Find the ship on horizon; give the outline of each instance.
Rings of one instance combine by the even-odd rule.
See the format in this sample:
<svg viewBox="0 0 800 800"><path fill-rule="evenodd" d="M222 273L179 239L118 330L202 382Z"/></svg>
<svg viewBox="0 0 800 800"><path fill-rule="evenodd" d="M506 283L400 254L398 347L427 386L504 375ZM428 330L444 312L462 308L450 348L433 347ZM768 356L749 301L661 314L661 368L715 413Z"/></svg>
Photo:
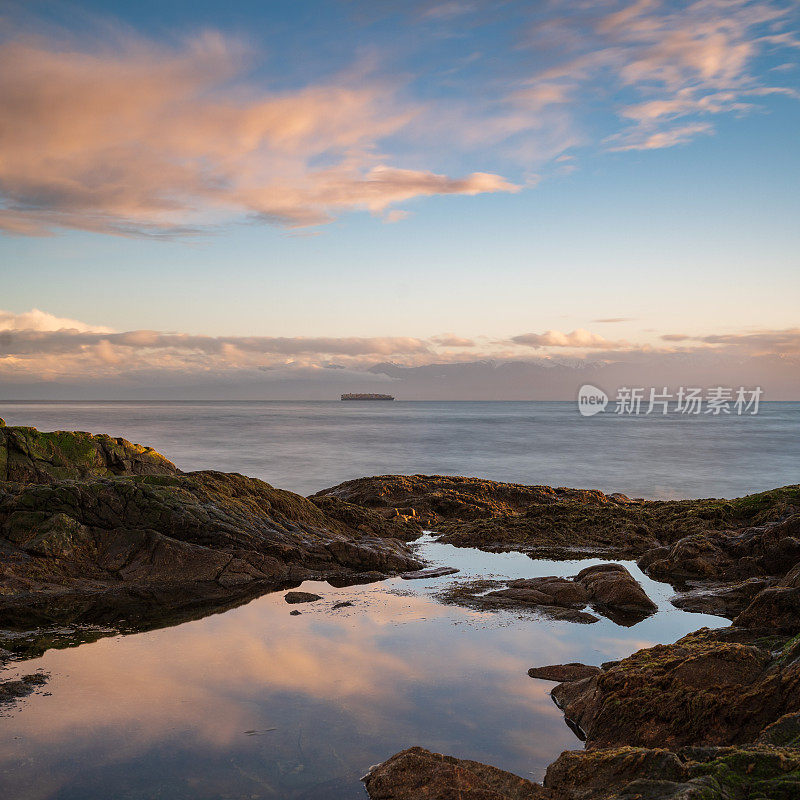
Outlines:
<svg viewBox="0 0 800 800"><path fill-rule="evenodd" d="M386 394L368 393L345 393L340 396L341 401L394 401L394 396Z"/></svg>

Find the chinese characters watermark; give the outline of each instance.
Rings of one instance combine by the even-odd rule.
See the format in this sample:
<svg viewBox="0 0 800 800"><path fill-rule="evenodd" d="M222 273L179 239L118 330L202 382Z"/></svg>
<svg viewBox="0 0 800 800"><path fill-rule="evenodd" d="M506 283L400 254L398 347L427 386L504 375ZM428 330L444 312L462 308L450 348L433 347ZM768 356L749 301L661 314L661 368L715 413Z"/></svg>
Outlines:
<svg viewBox="0 0 800 800"><path fill-rule="evenodd" d="M626 416L677 413L683 415L754 415L758 413L760 401L764 392L761 387L750 388L742 387L734 388L718 386L705 389L694 387L680 387L673 393L666 388L619 387L612 410L613 414ZM609 402L609 398L604 391L594 386L586 384L580 388L578 396L578 408L581 416L593 416L605 410Z"/></svg>

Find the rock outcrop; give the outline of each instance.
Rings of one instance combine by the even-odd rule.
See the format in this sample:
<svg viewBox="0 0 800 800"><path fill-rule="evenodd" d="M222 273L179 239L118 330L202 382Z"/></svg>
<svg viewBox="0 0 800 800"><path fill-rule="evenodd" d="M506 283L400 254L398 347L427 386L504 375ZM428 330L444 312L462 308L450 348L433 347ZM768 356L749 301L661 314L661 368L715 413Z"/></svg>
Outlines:
<svg viewBox="0 0 800 800"><path fill-rule="evenodd" d="M584 552L603 548L616 536L622 549L639 557L639 566L654 578L671 583L682 592L672 601L681 608L727 616L735 621L730 628L697 631L670 645L656 645L600 667L570 664L531 668L530 677L559 681L551 692L571 728L586 740L586 750L565 752L549 767L543 784L522 785L523 797L574 800L783 800L800 797L800 492L797 485L730 501L716 500L644 503L594 498L583 506L586 523L579 532L574 497L556 495L546 509L541 496L524 508L519 491L504 510L474 503L469 516L457 519L430 501L446 479L415 477L421 509L430 508L445 541L490 549L523 548L533 556L569 557L575 552L566 544L573 533ZM601 613L652 613L653 604L636 581L615 564L582 570L568 585L562 577L505 582L480 580L447 588L443 599L483 608L512 605L582 614L582 601ZM513 797L508 787L519 787L506 772L496 788L470 783L461 794L460 775L478 773L473 763L414 749L399 754L372 771L382 782L365 781L371 798L425 797L429 800L463 797ZM400 482L390 477L391 499L395 503ZM392 777L402 775L394 789ZM456 502L453 514L463 513Z"/></svg>
<svg viewBox="0 0 800 800"><path fill-rule="evenodd" d="M312 495L313 502L329 502L328 498L357 506L391 520L400 512L407 526L432 529L442 534L440 541L461 546L473 546L490 550L519 549L541 558L571 558L597 555L616 558L642 558L640 565L651 576L677 584L690 580L725 579L784 575L786 562L792 565L800 559L800 486L793 485L732 500L711 499L670 501L632 500L620 494L607 495L598 491L523 485L456 476L386 475L349 481Z"/></svg>
<svg viewBox="0 0 800 800"><path fill-rule="evenodd" d="M508 608L536 610L552 618L580 622L595 622L598 618L582 610L591 605L592 609L622 625L633 625L656 611L657 607L625 567L618 564L600 564L585 569L573 578L549 576L511 580L505 583L494 580L481 580L452 584L441 591L438 596L443 602L486 610Z"/></svg>
<svg viewBox="0 0 800 800"><path fill-rule="evenodd" d="M184 474L155 451L119 440L79 433L40 434L33 429L0 428L4 475L14 477L0 482L0 624L25 627L52 622L109 622L119 618L146 618L148 614L213 600L221 602L301 583L304 579L330 579L342 585L423 567L401 541L350 527L304 498L241 475L207 471Z"/></svg>
<svg viewBox="0 0 800 800"><path fill-rule="evenodd" d="M419 747L413 747L395 755L387 761L372 768L362 780L372 800L533 800L551 796L542 787L513 774L478 762L458 759L429 751Z"/></svg>
<svg viewBox="0 0 800 800"><path fill-rule="evenodd" d="M151 448L132 443L122 438L79 432L41 432L34 428L0 426L0 480L23 483L51 483L63 480L124 475L150 475L177 474L178 470L173 463Z"/></svg>

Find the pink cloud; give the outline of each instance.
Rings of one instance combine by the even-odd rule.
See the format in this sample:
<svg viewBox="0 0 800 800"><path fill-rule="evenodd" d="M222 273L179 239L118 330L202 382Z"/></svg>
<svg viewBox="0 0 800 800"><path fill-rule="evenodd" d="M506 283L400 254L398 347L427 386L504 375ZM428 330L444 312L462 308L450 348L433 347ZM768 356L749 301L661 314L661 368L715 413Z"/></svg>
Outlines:
<svg viewBox="0 0 800 800"><path fill-rule="evenodd" d="M247 85L244 75L250 56L240 44L210 32L171 49L126 35L91 47L74 43L10 38L0 42L0 103L4 110L4 124L0 129L0 200L0 229L19 234L42 234L56 226L119 233L185 233L194 228L250 216L294 226L319 224L348 209L364 209L381 214L391 205L422 196L515 191L519 188L497 175L479 172L460 178L384 165L385 156L377 156L379 141L403 129L419 110L398 100L394 88L362 70L290 92L270 92Z"/></svg>
<svg viewBox="0 0 800 800"><path fill-rule="evenodd" d="M615 349L630 346L625 342L615 342L583 329L577 329L569 333L565 333L555 330L548 330L541 334L531 333L512 337L511 341L515 344L538 348L547 347L570 348L596 348Z"/></svg>

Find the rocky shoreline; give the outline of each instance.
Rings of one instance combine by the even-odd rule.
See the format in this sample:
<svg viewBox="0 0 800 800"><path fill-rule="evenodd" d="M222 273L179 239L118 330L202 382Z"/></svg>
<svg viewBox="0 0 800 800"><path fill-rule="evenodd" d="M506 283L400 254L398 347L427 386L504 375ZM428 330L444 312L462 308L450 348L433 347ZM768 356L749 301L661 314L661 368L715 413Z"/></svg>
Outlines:
<svg viewBox="0 0 800 800"><path fill-rule="evenodd" d="M439 541L493 551L518 550L538 558L569 559L580 557L633 558L646 575L671 584L679 593L672 601L679 608L725 616L734 621L729 628L696 631L673 644L643 649L620 661L597 666L577 664L531 667L531 678L559 681L551 693L569 726L586 742L586 750L567 751L551 764L541 785L492 767L412 747L370 770L363 780L371 800L464 800L598 800L609 798L624 800L781 800L800 796L800 486L791 486L733 500L646 501L592 491L525 486L449 476L384 476L348 482L319 493L443 533ZM442 599L484 609L526 605L578 622L597 621L581 609L592 600L592 610L611 615L616 610L608 598L635 597L626 610L646 615L649 599L636 592L637 582L618 565L600 565L570 579L544 578L512 581L503 587L485 580L444 591Z"/></svg>
<svg viewBox="0 0 800 800"><path fill-rule="evenodd" d="M652 646L621 660L600 665L531 665L531 679L556 681L552 696L570 726L585 740L585 749L561 753L540 785L494 767L413 747L372 768L363 780L371 800L517 800L535 798L554 800L646 799L775 800L800 796L800 485L730 500L644 501L595 491L520 485L448 476L381 476L350 481L306 498L242 475L207 471L185 473L154 450L115 438L76 432L47 433L0 424L0 627L30 633L15 639L14 654L0 649L0 659L28 657L60 644L58 638L35 629L69 625L88 641L109 633L83 625L108 625L111 632L169 625L229 608L268 591L297 587L305 580L324 580L338 586L371 582L392 575L423 578L446 571L427 572L409 544L428 528L441 534L439 541L491 551L516 550L535 558L570 559L593 556L635 560L644 573L677 589L676 607L729 617L730 627L693 632L673 644ZM441 599L484 609L523 607L575 622L595 622L600 614L622 624L635 624L656 609L640 585L621 565L607 564L586 568L570 578L550 577L455 584ZM32 675L3 684L1 699L25 696L47 678ZM314 601L297 593L286 601Z"/></svg>
<svg viewBox="0 0 800 800"><path fill-rule="evenodd" d="M246 476L209 471L183 473L161 455L124 440L81 433L42 433L31 428L0 427L0 627L26 628L54 624L135 622L146 625L151 617L249 598L273 589L294 587L309 579L356 584L423 567L405 543L386 534L391 524L368 512L331 514L303 497Z"/></svg>

